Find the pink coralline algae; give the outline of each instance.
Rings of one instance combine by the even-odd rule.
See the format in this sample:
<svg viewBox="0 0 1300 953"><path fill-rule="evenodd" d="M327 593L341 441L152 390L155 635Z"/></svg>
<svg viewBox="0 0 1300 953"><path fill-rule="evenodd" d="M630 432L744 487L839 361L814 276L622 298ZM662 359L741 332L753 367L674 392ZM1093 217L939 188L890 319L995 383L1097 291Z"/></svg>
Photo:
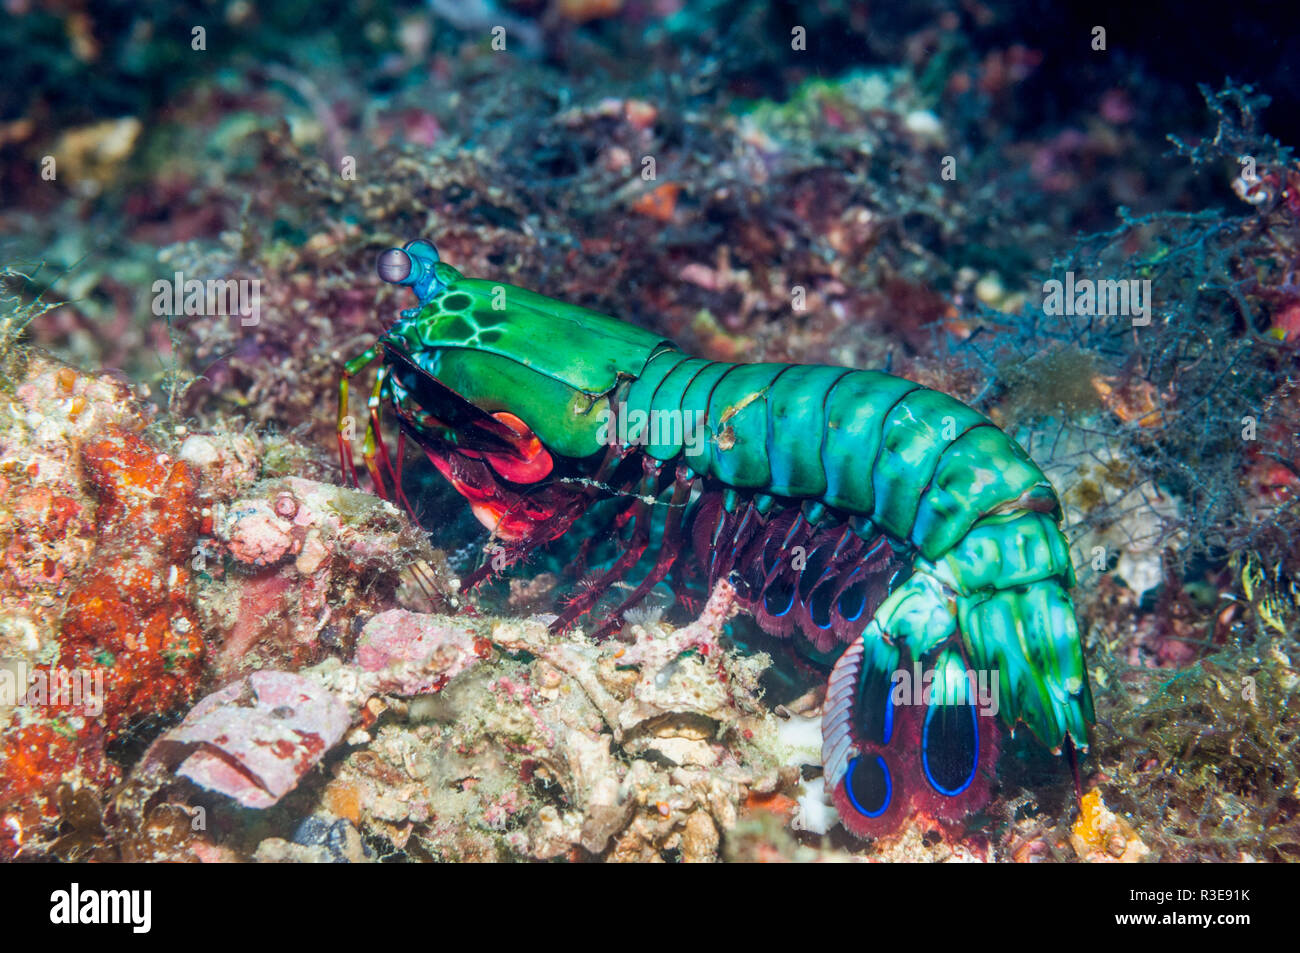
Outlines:
<svg viewBox="0 0 1300 953"><path fill-rule="evenodd" d="M465 628L452 625L448 619L395 609L375 616L366 625L358 642L355 661L363 671L375 675L378 690L403 695L412 695L437 691L450 679L479 661L474 635Z"/></svg>
<svg viewBox="0 0 1300 953"><path fill-rule="evenodd" d="M203 787L229 796L248 808L265 808L274 805L300 782L356 721L365 721L365 700L381 694L414 695L437 692L453 677L480 662L473 631L448 618L394 610L376 615L366 626L359 641L355 664L341 665L334 659L302 672L258 671L236 681L202 699L178 727L166 733L155 746L151 756L171 762L187 754L176 771Z"/></svg>
<svg viewBox="0 0 1300 953"><path fill-rule="evenodd" d="M212 535L203 542L214 557L210 562L213 582L203 587L204 624L221 635L212 667L218 683L263 668L296 670L324 659L327 641L336 643L356 616L390 606L404 566L419 558L428 545L400 512L372 496L306 479L289 477L262 481L249 487L232 502L213 505ZM334 638L321 638L331 625Z"/></svg>
<svg viewBox="0 0 1300 953"><path fill-rule="evenodd" d="M282 480L263 481L242 498L219 510L214 527L216 538L237 561L253 566L272 566L290 555L295 556L295 568L303 575L311 575L336 553L351 566L361 567L386 563L393 557L393 533L401 532L402 522L397 510L374 498L347 489L291 476Z"/></svg>
<svg viewBox="0 0 1300 953"><path fill-rule="evenodd" d="M193 708L182 724L162 737L158 746L198 746L176 770L201 786L228 795L246 807L263 808L271 806L292 789L321 756L341 740L352 718L348 705L316 679L292 672L257 672L206 697Z"/></svg>

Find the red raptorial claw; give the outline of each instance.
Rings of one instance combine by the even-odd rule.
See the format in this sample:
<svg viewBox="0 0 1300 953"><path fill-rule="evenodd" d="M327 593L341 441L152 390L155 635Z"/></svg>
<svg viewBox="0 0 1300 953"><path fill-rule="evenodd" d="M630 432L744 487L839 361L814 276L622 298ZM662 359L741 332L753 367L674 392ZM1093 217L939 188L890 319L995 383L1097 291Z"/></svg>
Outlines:
<svg viewBox="0 0 1300 953"><path fill-rule="evenodd" d="M482 452L481 457L488 462L497 473L505 479L515 483L535 483L550 475L553 469L553 459L534 432L519 418L507 412L496 412L492 416L508 426L516 435L513 454Z"/></svg>

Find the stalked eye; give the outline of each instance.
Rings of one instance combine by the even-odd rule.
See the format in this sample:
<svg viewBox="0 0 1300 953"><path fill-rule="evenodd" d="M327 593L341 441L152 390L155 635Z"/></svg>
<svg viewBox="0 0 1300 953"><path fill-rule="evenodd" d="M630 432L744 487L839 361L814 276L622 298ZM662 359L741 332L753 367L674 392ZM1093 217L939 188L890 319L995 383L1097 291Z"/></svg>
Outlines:
<svg viewBox="0 0 1300 953"><path fill-rule="evenodd" d="M979 760L978 712L975 704L930 705L926 715L922 741L922 761L927 781L937 792L950 797L962 794L974 780Z"/></svg>
<svg viewBox="0 0 1300 953"><path fill-rule="evenodd" d="M404 248L410 258L417 262L425 274L433 275L434 267L440 262L440 256L435 246L426 239L417 239L407 243Z"/></svg>
<svg viewBox="0 0 1300 953"><path fill-rule="evenodd" d="M391 283L401 283L410 276L412 264L411 259L407 252L398 248L391 248L380 254L377 264L377 271L382 280Z"/></svg>
<svg viewBox="0 0 1300 953"><path fill-rule="evenodd" d="M889 807L893 796L891 775L884 759L877 754L854 758L850 763L845 781L845 788L852 806L865 817L874 818L881 816Z"/></svg>
<svg viewBox="0 0 1300 953"><path fill-rule="evenodd" d="M417 239L407 243L403 248L391 248L381 254L377 263L378 273L384 281L411 287L422 306L428 304L448 286L445 278L439 275L439 255L434 245L425 239ZM449 274L456 274L454 270L448 269Z"/></svg>

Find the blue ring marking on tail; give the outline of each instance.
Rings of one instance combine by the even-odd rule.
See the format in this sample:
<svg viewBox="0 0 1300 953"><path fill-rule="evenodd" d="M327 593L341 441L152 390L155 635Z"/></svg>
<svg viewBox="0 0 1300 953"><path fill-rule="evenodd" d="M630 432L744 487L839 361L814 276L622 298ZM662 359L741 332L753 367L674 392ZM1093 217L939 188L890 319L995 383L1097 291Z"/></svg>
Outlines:
<svg viewBox="0 0 1300 953"><path fill-rule="evenodd" d="M855 757L850 762L843 781L847 795L851 804L857 812L868 818L877 818L884 814L892 802L892 778L887 765L881 755L875 755L884 777L886 786L884 799L881 807L873 813L862 808L853 792L852 781L853 775L860 758Z"/></svg>
<svg viewBox="0 0 1300 953"><path fill-rule="evenodd" d="M865 576L857 581L851 581L843 589L836 600L836 608L845 622L852 623L862 616L866 603L866 581ZM856 611L850 616L844 613L843 599L849 590L861 585L862 589ZM860 571L855 571L855 576Z"/></svg>
<svg viewBox="0 0 1300 953"><path fill-rule="evenodd" d="M824 631L831 629L834 621L832 615L834 608L834 604L830 597L834 594L835 580L824 577L825 581L820 582L814 589L806 605L810 619L817 628ZM827 589L831 591L827 594L824 610L825 623L818 620L818 607L821 600L815 600L819 593Z"/></svg>
<svg viewBox="0 0 1300 953"><path fill-rule="evenodd" d="M774 586L783 580L778 578L763 592L764 608L772 618L781 618L790 612L795 603L796 591L795 586L791 583L789 593L789 600L785 608L778 612L772 610L775 601L772 597L779 594L774 591Z"/></svg>
<svg viewBox="0 0 1300 953"><path fill-rule="evenodd" d="M891 741L894 724L895 713L892 698L887 696L886 701L885 723L882 732L884 745L888 745Z"/></svg>
<svg viewBox="0 0 1300 953"><path fill-rule="evenodd" d="M938 783L931 770L929 760L929 740L931 721L939 706L931 706L927 712L923 728L922 747L922 765L928 783L940 794L951 797L959 796L972 784L978 770L980 753L979 728L975 706L972 704L963 706L969 708L973 725L974 751L970 773L959 787L947 789Z"/></svg>

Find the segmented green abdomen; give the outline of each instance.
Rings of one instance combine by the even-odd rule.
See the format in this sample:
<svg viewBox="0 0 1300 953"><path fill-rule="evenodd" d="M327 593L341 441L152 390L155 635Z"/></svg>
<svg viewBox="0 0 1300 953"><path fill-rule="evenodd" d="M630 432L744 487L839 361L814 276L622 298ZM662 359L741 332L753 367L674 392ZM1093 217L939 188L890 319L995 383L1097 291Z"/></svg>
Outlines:
<svg viewBox="0 0 1300 953"><path fill-rule="evenodd" d="M646 444L647 453L663 461L681 454L694 472L716 478L729 486L798 499L811 499L865 518L896 539L911 541L926 559L937 559L954 546L985 514L1014 509L1055 511L1058 503L1048 481L1020 446L979 413L947 395L885 373L815 365L723 363L693 358L672 349L656 354L627 391L628 439ZM704 428L704 439L692 446L689 430L696 422Z"/></svg>

